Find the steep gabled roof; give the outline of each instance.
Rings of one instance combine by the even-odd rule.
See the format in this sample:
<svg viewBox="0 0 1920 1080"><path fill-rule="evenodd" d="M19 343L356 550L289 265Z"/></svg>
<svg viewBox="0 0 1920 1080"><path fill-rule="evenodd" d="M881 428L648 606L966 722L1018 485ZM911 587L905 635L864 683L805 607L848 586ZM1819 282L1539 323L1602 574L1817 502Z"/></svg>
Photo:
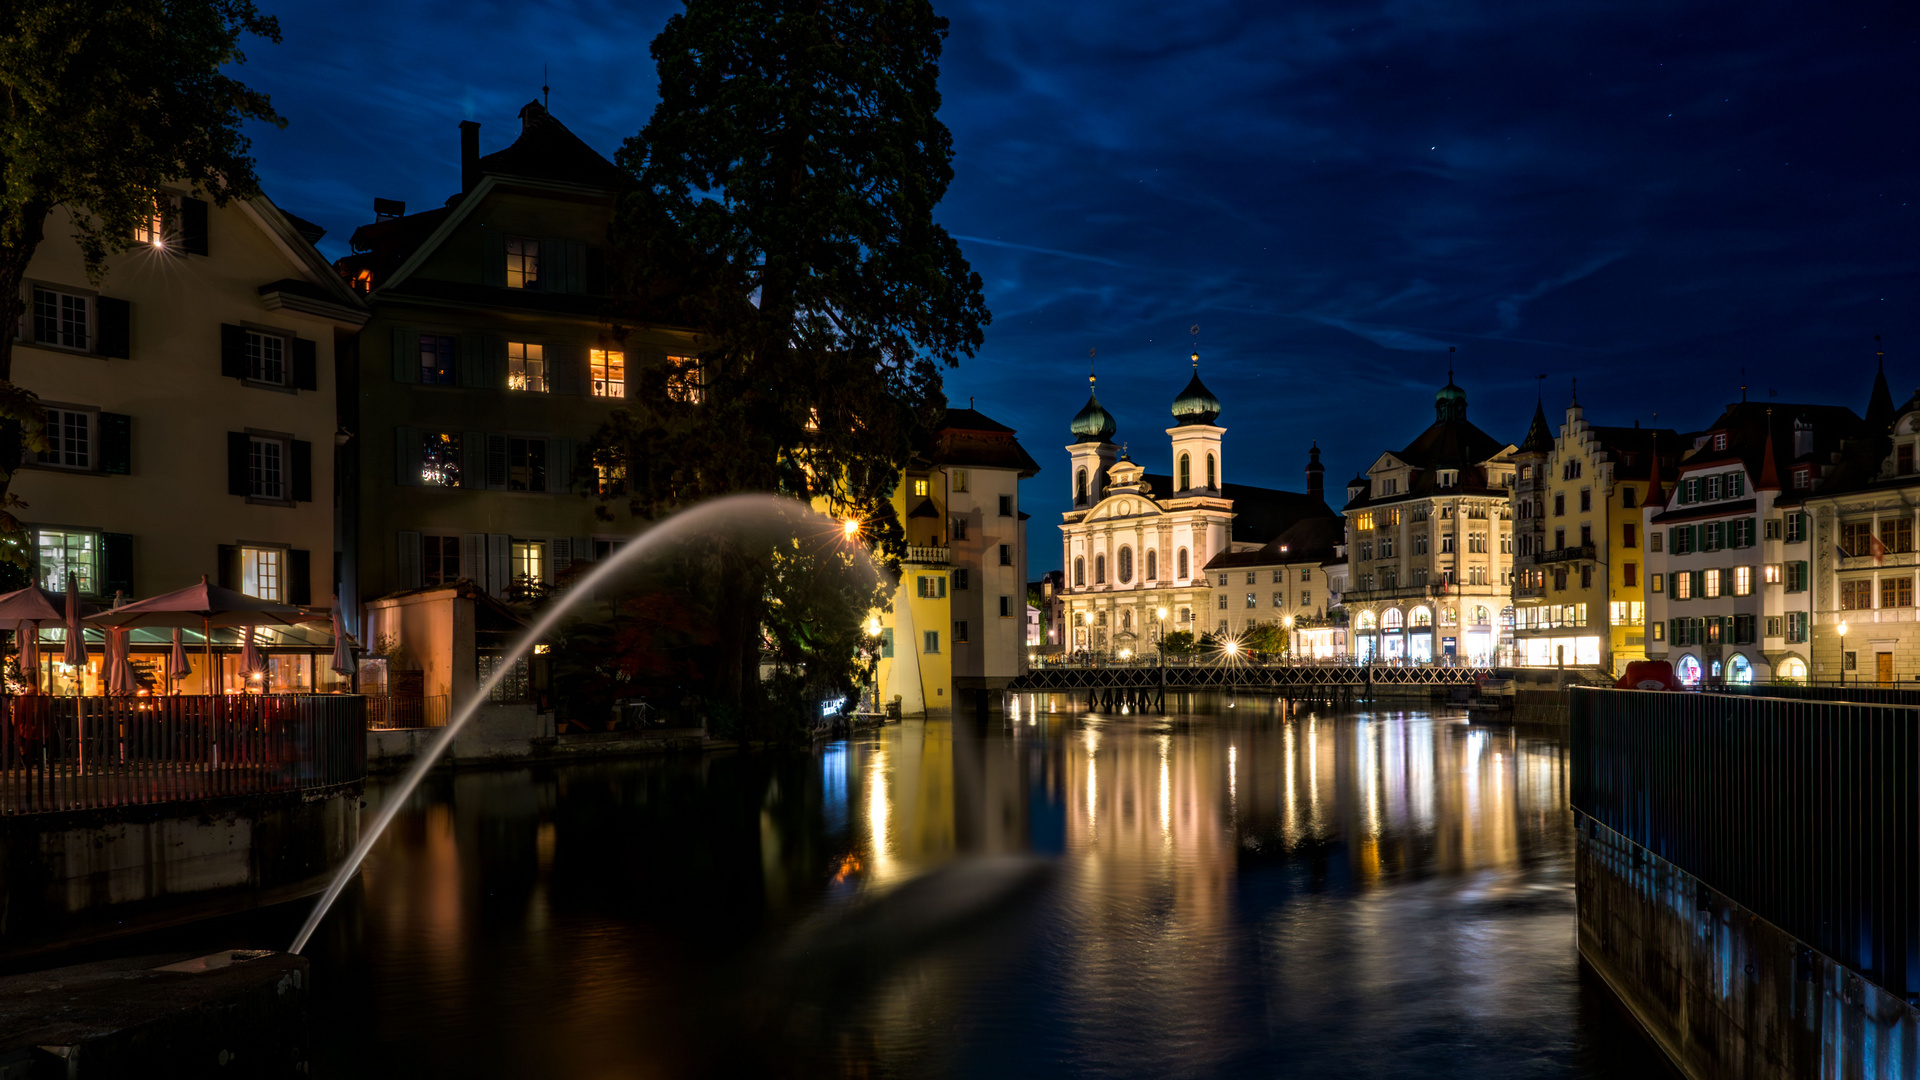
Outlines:
<svg viewBox="0 0 1920 1080"><path fill-rule="evenodd" d="M521 135L506 148L478 159L479 173L573 184L582 184L616 190L627 180L626 175L552 116L539 101L531 101L518 113L523 125Z"/></svg>
<svg viewBox="0 0 1920 1080"><path fill-rule="evenodd" d="M1223 482L1219 489L1220 497L1232 501L1234 516L1230 539L1235 543L1263 544L1301 521L1316 518L1340 519L1322 498L1306 494ZM1174 498L1173 478L1165 475L1143 474L1142 480L1155 500L1163 503Z"/></svg>

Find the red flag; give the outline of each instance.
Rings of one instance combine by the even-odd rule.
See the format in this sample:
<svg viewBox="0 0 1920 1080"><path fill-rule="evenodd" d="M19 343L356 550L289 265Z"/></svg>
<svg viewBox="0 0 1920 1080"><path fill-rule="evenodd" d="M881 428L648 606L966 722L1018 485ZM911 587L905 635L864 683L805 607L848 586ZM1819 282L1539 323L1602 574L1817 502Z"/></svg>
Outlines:
<svg viewBox="0 0 1920 1080"><path fill-rule="evenodd" d="M1875 561L1876 565L1883 565L1887 549L1885 545L1876 534L1869 533L1870 549Z"/></svg>

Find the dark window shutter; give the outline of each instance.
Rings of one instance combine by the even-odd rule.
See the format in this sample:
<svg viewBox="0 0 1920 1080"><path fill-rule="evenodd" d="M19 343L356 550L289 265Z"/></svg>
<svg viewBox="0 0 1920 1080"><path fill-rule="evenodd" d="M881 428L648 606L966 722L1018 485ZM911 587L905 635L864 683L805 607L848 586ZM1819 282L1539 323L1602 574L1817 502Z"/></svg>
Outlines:
<svg viewBox="0 0 1920 1080"><path fill-rule="evenodd" d="M221 376L243 379L247 377L246 342L246 331L244 327L231 324L221 324Z"/></svg>
<svg viewBox="0 0 1920 1080"><path fill-rule="evenodd" d="M183 197L180 204L181 242L184 249L188 254L205 256L209 254L209 206L204 200L187 197Z"/></svg>
<svg viewBox="0 0 1920 1080"><path fill-rule="evenodd" d="M133 581L133 538L130 534L104 533L102 539L104 589L102 595L111 596L116 590L131 599L134 594Z"/></svg>
<svg viewBox="0 0 1920 1080"><path fill-rule="evenodd" d="M395 431L395 451L396 483L401 486L418 486L421 481L422 466L421 455L422 440L419 430L408 427L397 427Z"/></svg>
<svg viewBox="0 0 1920 1080"><path fill-rule="evenodd" d="M98 415L98 445L100 470L105 473L117 475L130 475L130 419L129 415L103 412Z"/></svg>
<svg viewBox="0 0 1920 1080"><path fill-rule="evenodd" d="M423 535L417 531L398 531L397 536L397 555L398 589L418 589L424 584L422 567L423 559Z"/></svg>
<svg viewBox="0 0 1920 1080"><path fill-rule="evenodd" d="M568 286L568 246L566 242L555 238L540 239L539 288L541 292L560 294L572 291Z"/></svg>
<svg viewBox="0 0 1920 1080"><path fill-rule="evenodd" d="M484 385L496 389L505 389L507 385L507 366L506 343L504 339L488 334L484 339L484 349L486 361L485 380Z"/></svg>
<svg viewBox="0 0 1920 1080"><path fill-rule="evenodd" d="M581 294L587 292L587 284L586 259L587 245L576 242L569 242L563 247L567 257L567 289L568 293Z"/></svg>
<svg viewBox="0 0 1920 1080"><path fill-rule="evenodd" d="M104 296L95 297L97 328L95 347L97 355L108 358L130 358L130 303L126 300Z"/></svg>
<svg viewBox="0 0 1920 1080"><path fill-rule="evenodd" d="M318 390L317 359L317 342L311 339L294 338L292 342L294 383L295 388L299 390Z"/></svg>
<svg viewBox="0 0 1920 1080"><path fill-rule="evenodd" d="M578 395L582 393L582 383L585 376L585 350L574 343L551 343L545 349L550 392L563 395Z"/></svg>
<svg viewBox="0 0 1920 1080"><path fill-rule="evenodd" d="M482 229L482 284L505 287L506 283L506 235L498 230Z"/></svg>
<svg viewBox="0 0 1920 1080"><path fill-rule="evenodd" d="M565 438L553 438L547 441L547 490L556 493L565 493L570 489L572 476L572 440Z"/></svg>
<svg viewBox="0 0 1920 1080"><path fill-rule="evenodd" d="M246 496L250 494L250 464L249 460L250 438L243 432L228 432L227 436L228 446L228 473L229 495Z"/></svg>
<svg viewBox="0 0 1920 1080"><path fill-rule="evenodd" d="M488 436L483 432L468 431L461 434L462 472L462 486L471 489L483 489L487 488L487 454Z"/></svg>
<svg viewBox="0 0 1920 1080"><path fill-rule="evenodd" d="M584 291L590 295L601 296L607 295L609 291L605 249L595 246L590 246L585 249L585 272Z"/></svg>
<svg viewBox="0 0 1920 1080"><path fill-rule="evenodd" d="M483 334L465 333L460 338L457 378L457 385L468 388L483 388L487 386L486 340Z"/></svg>
<svg viewBox="0 0 1920 1080"><path fill-rule="evenodd" d="M507 485L508 469L507 457L508 453L508 439L504 436L488 436L487 479L486 486L493 489L505 489Z"/></svg>
<svg viewBox="0 0 1920 1080"><path fill-rule="evenodd" d="M236 545L223 545L218 546L217 584L222 588L237 589L241 577L240 568L240 548Z"/></svg>
<svg viewBox="0 0 1920 1080"><path fill-rule="evenodd" d="M294 439L291 443L292 491L293 500L297 502L313 502L312 465L312 443Z"/></svg>
<svg viewBox="0 0 1920 1080"><path fill-rule="evenodd" d="M289 586L286 602L296 605L307 605L312 603L311 577L311 551L303 549L290 549L289 554Z"/></svg>
<svg viewBox="0 0 1920 1080"><path fill-rule="evenodd" d="M392 368L395 381L405 383L417 383L421 381L421 361L418 335L408 330L395 329L392 334Z"/></svg>

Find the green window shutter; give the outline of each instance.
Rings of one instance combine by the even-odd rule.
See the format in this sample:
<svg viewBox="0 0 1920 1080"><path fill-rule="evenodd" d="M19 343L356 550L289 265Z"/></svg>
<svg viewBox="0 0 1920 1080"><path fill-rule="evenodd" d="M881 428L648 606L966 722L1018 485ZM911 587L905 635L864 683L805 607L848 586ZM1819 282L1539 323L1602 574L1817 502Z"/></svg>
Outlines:
<svg viewBox="0 0 1920 1080"><path fill-rule="evenodd" d="M480 229L482 246L481 257L481 280L484 285L504 287L506 283L506 235L496 229Z"/></svg>
<svg viewBox="0 0 1920 1080"><path fill-rule="evenodd" d="M288 576L287 603L304 606L312 603L311 577L312 573L311 552L305 549L290 549L288 563L289 572Z"/></svg>
<svg viewBox="0 0 1920 1080"><path fill-rule="evenodd" d="M218 545L217 584L224 588L237 590L241 579L240 556L240 548L236 545L224 545Z"/></svg>
<svg viewBox="0 0 1920 1080"><path fill-rule="evenodd" d="M886 627L881 630L881 658L894 658L894 632L892 627Z"/></svg>
<svg viewBox="0 0 1920 1080"><path fill-rule="evenodd" d="M114 475L129 475L131 451L131 417L124 414L103 412L98 415L98 437L99 465L102 472Z"/></svg>
<svg viewBox="0 0 1920 1080"><path fill-rule="evenodd" d="M128 301L102 295L95 298L95 315L97 332L94 345L96 354L106 358L130 358L130 305Z"/></svg>
<svg viewBox="0 0 1920 1080"><path fill-rule="evenodd" d="M485 489L487 485L487 449L488 437L484 432L468 431L461 434L461 453L462 487L473 489Z"/></svg>
<svg viewBox="0 0 1920 1080"><path fill-rule="evenodd" d="M422 380L418 334L409 330L397 328L392 333L392 368L394 381L404 383L418 383Z"/></svg>
<svg viewBox="0 0 1920 1080"><path fill-rule="evenodd" d="M421 474L421 434L418 429L407 427L396 427L394 435L396 482L399 486L419 486Z"/></svg>
<svg viewBox="0 0 1920 1080"><path fill-rule="evenodd" d="M221 376L242 379L247 376L246 343L246 331L244 327L232 324L221 324L220 329L220 354Z"/></svg>
<svg viewBox="0 0 1920 1080"><path fill-rule="evenodd" d="M1728 475L1728 494L1732 497L1744 496L1745 488L1744 484L1745 478L1743 473L1735 472Z"/></svg>
<svg viewBox="0 0 1920 1080"><path fill-rule="evenodd" d="M457 378L458 385L468 388L483 388L487 386L486 340L484 335L477 333L467 333L460 336Z"/></svg>

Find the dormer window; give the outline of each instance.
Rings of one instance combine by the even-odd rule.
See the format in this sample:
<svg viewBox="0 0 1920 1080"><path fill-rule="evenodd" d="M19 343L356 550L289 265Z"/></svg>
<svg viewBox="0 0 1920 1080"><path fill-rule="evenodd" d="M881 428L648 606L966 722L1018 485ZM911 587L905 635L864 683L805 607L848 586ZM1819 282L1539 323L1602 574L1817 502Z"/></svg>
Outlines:
<svg viewBox="0 0 1920 1080"><path fill-rule="evenodd" d="M1720 432L1712 435L1712 448L1716 451L1725 451L1728 447L1728 437L1726 433Z"/></svg>
<svg viewBox="0 0 1920 1080"><path fill-rule="evenodd" d="M1811 468L1803 466L1795 469L1793 476L1793 486L1795 490L1805 490L1811 488Z"/></svg>
<svg viewBox="0 0 1920 1080"><path fill-rule="evenodd" d="M1436 484L1441 488L1446 489L1455 487L1458 483L1459 474L1458 470L1445 469L1436 471Z"/></svg>

